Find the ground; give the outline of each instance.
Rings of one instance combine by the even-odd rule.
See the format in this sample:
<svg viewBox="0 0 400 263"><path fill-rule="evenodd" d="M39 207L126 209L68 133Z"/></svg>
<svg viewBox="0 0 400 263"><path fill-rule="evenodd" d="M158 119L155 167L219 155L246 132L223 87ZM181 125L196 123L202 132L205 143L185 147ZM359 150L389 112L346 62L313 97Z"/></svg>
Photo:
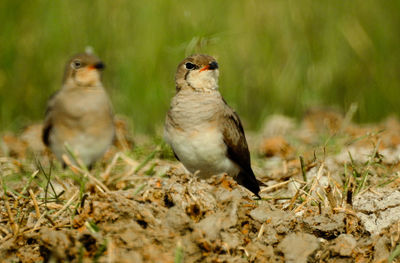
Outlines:
<svg viewBox="0 0 400 263"><path fill-rule="evenodd" d="M21 134L4 133L0 148L1 195L0 220L0 258L5 262L395 262L400 252L400 178L400 123L394 116L372 126L351 123L352 111L344 115L331 110L318 109L309 111L300 123L284 116L272 116L267 119L261 132L247 134L252 154L253 168L258 178L263 183L260 201L229 177L223 174L202 181L187 173L161 139L130 135L122 119L117 122L118 131L116 144L92 170L69 163L65 171L40 143L40 124L28 126Z"/></svg>

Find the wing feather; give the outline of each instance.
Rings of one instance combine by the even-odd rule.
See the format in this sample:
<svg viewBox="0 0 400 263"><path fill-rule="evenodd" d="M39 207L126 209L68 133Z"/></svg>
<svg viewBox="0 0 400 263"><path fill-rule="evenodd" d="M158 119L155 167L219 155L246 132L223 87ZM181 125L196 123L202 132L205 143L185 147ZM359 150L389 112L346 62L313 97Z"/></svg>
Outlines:
<svg viewBox="0 0 400 263"><path fill-rule="evenodd" d="M49 137L51 132L52 126L52 109L55 102L55 98L59 92L60 91L57 91L51 95L48 101L47 107L45 113L45 118L42 131L42 140L45 145L49 147L50 145Z"/></svg>
<svg viewBox="0 0 400 263"><path fill-rule="evenodd" d="M258 182L251 167L250 153L248 147L244 131L243 126L237 113L227 105L225 101L225 106L223 120L221 124L224 142L227 147L227 157L239 166L241 170L236 179L238 183L244 186L258 196L259 190L260 190Z"/></svg>

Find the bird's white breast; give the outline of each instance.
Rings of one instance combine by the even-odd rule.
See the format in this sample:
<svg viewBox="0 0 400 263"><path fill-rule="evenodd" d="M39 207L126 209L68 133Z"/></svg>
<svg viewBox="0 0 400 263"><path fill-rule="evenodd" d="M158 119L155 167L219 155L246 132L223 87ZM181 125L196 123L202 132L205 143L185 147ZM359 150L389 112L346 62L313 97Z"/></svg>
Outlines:
<svg viewBox="0 0 400 263"><path fill-rule="evenodd" d="M83 163L87 166L94 162L96 160L100 158L109 147L112 142L112 134L110 131L110 136L102 138L96 137L86 134L79 134L76 136L62 142L55 143L51 145L52 150L59 159L62 159L62 155L67 153L65 149L66 143L69 147L71 151L72 150Z"/></svg>
<svg viewBox="0 0 400 263"><path fill-rule="evenodd" d="M167 141L172 147L179 159L188 170L193 173L198 172L199 177L209 177L209 176L225 172L233 176L237 175L239 171L238 167L226 156L226 151L227 149L223 141L222 134L216 127L214 128L206 127L203 129L197 129L190 131L184 131L176 130L170 131L166 130L165 136Z"/></svg>

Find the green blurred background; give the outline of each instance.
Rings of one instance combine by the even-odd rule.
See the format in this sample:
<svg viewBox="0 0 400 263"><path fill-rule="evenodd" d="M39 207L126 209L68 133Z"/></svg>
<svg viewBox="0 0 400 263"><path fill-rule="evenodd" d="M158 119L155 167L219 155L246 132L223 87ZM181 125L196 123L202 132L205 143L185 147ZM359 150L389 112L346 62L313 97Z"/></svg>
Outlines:
<svg viewBox="0 0 400 263"><path fill-rule="evenodd" d="M307 108L318 105L333 106L346 111L354 101L360 106L355 118L359 121L376 121L392 113L400 113L399 101L400 77L400 1L383 1L361 0L348 1L252 0L222 1L213 0L191 1L163 0L133 1L111 0L87 1L78 0L50 1L27 1L1 0L0 8L0 130L17 130L25 125L42 119L45 110L47 98L60 87L65 62L71 55L83 51L89 44L107 65L104 81L111 96L116 113L128 116L137 132L158 132L174 91L174 75L177 64L186 56L193 53L207 53L216 57L220 65L220 90L230 104L238 111L245 123L247 129L257 129L265 117L272 113L280 113L300 117Z"/></svg>

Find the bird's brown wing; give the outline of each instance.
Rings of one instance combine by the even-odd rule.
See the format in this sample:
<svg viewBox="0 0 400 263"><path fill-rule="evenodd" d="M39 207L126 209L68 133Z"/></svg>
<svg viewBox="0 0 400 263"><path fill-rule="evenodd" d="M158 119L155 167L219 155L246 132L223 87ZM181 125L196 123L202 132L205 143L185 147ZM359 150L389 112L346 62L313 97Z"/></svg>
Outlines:
<svg viewBox="0 0 400 263"><path fill-rule="evenodd" d="M251 167L250 155L243 127L239 117L236 112L227 105L225 101L224 113L222 117L221 127L223 135L224 142L227 147L227 157L239 166L241 170L236 179L238 183L249 189L251 191L258 196L258 193L260 189L257 180Z"/></svg>
<svg viewBox="0 0 400 263"><path fill-rule="evenodd" d="M49 138L52 127L52 110L54 103L56 95L60 92L58 91L53 94L49 98L45 114L45 119L43 124L42 135L42 140L45 145L49 147L50 145L50 143Z"/></svg>
<svg viewBox="0 0 400 263"><path fill-rule="evenodd" d="M223 119L222 126L224 143L225 143L228 149L228 157L242 168L246 170L250 168L250 155L242 124L236 112L232 110L226 110Z"/></svg>

